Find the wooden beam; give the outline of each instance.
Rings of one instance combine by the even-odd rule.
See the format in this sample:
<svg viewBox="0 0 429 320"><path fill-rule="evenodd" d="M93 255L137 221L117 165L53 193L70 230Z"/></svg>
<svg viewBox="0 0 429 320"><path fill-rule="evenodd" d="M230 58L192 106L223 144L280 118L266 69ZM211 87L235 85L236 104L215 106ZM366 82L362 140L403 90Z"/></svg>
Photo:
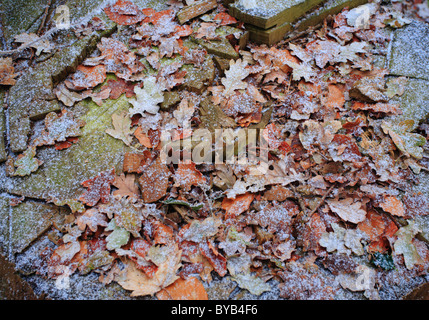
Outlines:
<svg viewBox="0 0 429 320"><path fill-rule="evenodd" d="M192 19L209 11L217 7L217 1L215 0L201 0L189 6L187 6L183 8L177 13L177 17L180 24L183 24L191 19Z"/></svg>

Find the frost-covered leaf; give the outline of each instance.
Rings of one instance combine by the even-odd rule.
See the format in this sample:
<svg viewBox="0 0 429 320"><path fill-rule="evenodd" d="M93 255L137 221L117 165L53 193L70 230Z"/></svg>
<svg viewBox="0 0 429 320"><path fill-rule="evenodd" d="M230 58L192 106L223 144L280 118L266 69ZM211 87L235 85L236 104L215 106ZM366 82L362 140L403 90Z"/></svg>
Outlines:
<svg viewBox="0 0 429 320"><path fill-rule="evenodd" d="M113 169L111 170L103 171L93 178L82 182L82 185L89 189L85 193L80 196L79 199L82 203L86 204L89 206L95 206L100 199L102 203L107 203L109 200L111 185L115 179L115 170Z"/></svg>
<svg viewBox="0 0 429 320"><path fill-rule="evenodd" d="M245 89L247 88L247 83L243 81L250 73L246 68L247 62L240 59L235 61L230 59L230 69L225 71L225 77L221 79L221 81L225 88L223 92L223 96L228 96L234 93L234 90Z"/></svg>
<svg viewBox="0 0 429 320"><path fill-rule="evenodd" d="M402 254L404 258L406 267L411 270L415 264L421 264L423 261L418 252L415 246L412 241L415 235L421 231L417 225L414 221L408 220L408 225L402 227L394 234L398 237L394 244L394 253L397 255Z"/></svg>
<svg viewBox="0 0 429 320"><path fill-rule="evenodd" d="M24 46L28 46L36 49L36 55L38 56L43 52L47 53L51 52L54 48L54 45L47 40L45 39L40 40L40 37L34 33L22 33L22 34L15 36L14 41L20 43L22 43L21 47Z"/></svg>
<svg viewBox="0 0 429 320"><path fill-rule="evenodd" d="M124 111L120 114L112 114L112 120L114 129L106 129L106 133L115 138L121 140L128 146L130 146L132 141L132 135L136 129L134 128L131 129L131 119L126 111Z"/></svg>
<svg viewBox="0 0 429 320"><path fill-rule="evenodd" d="M131 233L124 228L117 226L115 219L112 219L105 230L108 231L113 231L106 238L107 243L105 247L109 250L114 250L119 248L126 244L127 244L128 241Z"/></svg>
<svg viewBox="0 0 429 320"><path fill-rule="evenodd" d="M104 11L109 18L114 21L120 25L128 25L135 24L143 20L145 16L142 11L137 5L130 1L119 0L112 5L105 7Z"/></svg>
<svg viewBox="0 0 429 320"><path fill-rule="evenodd" d="M67 86L71 89L76 90L89 89L94 87L99 84L103 83L106 78L106 69L104 65L90 66L79 65L75 73L69 79L65 81L66 86Z"/></svg>
<svg viewBox="0 0 429 320"><path fill-rule="evenodd" d="M135 85L134 90L137 96L129 101L134 106L130 111L130 115L139 114L143 115L146 112L153 114L155 114L158 112L159 108L158 104L164 102L164 96L163 92L165 89L163 85L157 82L156 77L152 76L148 76L143 82L145 87L141 88Z"/></svg>
<svg viewBox="0 0 429 320"><path fill-rule="evenodd" d="M17 82L14 78L19 74L14 74L14 68L12 64L12 58L8 57L9 58L0 58L0 85L13 85Z"/></svg>
<svg viewBox="0 0 429 320"><path fill-rule="evenodd" d="M113 192L114 197L115 196L136 198L139 196L140 192L138 185L136 183L134 174L129 174L125 175L123 172L120 176L117 176L112 184L119 189Z"/></svg>
<svg viewBox="0 0 429 320"><path fill-rule="evenodd" d="M404 94L406 86L408 82L408 78L406 77L396 77L388 80L386 83L387 88L385 94L390 98L394 97L395 95L400 96Z"/></svg>
<svg viewBox="0 0 429 320"><path fill-rule="evenodd" d="M419 134L410 132L414 126L414 120L405 120L397 124L389 123L385 121L382 122L381 127L386 134L389 134L391 138L399 150L403 152L407 156L411 156L417 159L421 159L423 155L423 150L422 146L426 144L426 138Z"/></svg>
<svg viewBox="0 0 429 320"><path fill-rule="evenodd" d="M199 170L195 166L194 162L188 164L184 163L179 163L178 168L176 171L174 176L175 180L175 186L179 186L186 191L190 190L192 186L197 186L206 184L207 182L205 178Z"/></svg>
<svg viewBox="0 0 429 320"><path fill-rule="evenodd" d="M362 209L362 203L358 201L354 203L352 198L347 198L342 200L331 200L327 201L330 208L334 213L338 214L339 217L345 221L348 221L354 223L358 223L364 221L366 216L366 211Z"/></svg>
<svg viewBox="0 0 429 320"><path fill-rule="evenodd" d="M222 222L221 220L215 217L210 217L200 221L196 219L192 221L189 226L180 236L185 240L192 241L198 243L206 240L216 235Z"/></svg>
<svg viewBox="0 0 429 320"><path fill-rule="evenodd" d="M125 268L119 274L115 276L115 281L119 283L124 289L132 291L131 296L139 296L152 295L173 283L179 278L176 274L181 265L181 251L176 247L169 250L169 254L163 256L157 263L158 268L153 277L149 277L145 273L138 269L136 264L130 260L125 260L124 262Z"/></svg>
<svg viewBox="0 0 429 320"><path fill-rule="evenodd" d="M233 199L224 198L222 202L222 209L226 210L226 215L230 216L231 217L235 217L248 210L254 198L254 194L250 193L247 193L238 195Z"/></svg>
<svg viewBox="0 0 429 320"><path fill-rule="evenodd" d="M108 223L107 222L107 218L104 214L99 212L97 208L93 208L86 210L83 214L77 217L76 222L80 230L84 231L87 225L91 231L96 232L99 225L100 226L107 227Z"/></svg>
<svg viewBox="0 0 429 320"><path fill-rule="evenodd" d="M264 292L269 291L271 291L271 286L262 279L259 277L249 272L250 273L242 274L244 273L239 273L232 277L233 280L237 282L241 289L247 289L250 293L256 295L260 295Z"/></svg>
<svg viewBox="0 0 429 320"><path fill-rule="evenodd" d="M76 137L80 135L80 128L85 125L85 122L82 120L74 118L73 113L65 109L63 109L59 115L54 112L49 113L45 118L45 127L40 134L34 141L34 146L51 145L55 144L55 142L64 141L69 137Z"/></svg>
<svg viewBox="0 0 429 320"><path fill-rule="evenodd" d="M364 250L360 240L362 238L362 234L358 230L354 229L345 229L341 227L336 223L332 223L331 226L334 232L329 232L323 233L318 243L322 246L325 247L328 252L332 252L336 251L341 254L350 254L350 250L357 255L361 255L364 254Z"/></svg>
<svg viewBox="0 0 429 320"><path fill-rule="evenodd" d="M159 158L143 171L139 181L141 188L143 199L146 203L154 202L166 195L167 189L169 185L169 178L171 174L168 168L161 160L161 158Z"/></svg>
<svg viewBox="0 0 429 320"><path fill-rule="evenodd" d="M71 91L66 87L64 83L59 84L54 90L54 92L58 99L59 100L69 107L73 106L76 102L80 101L90 96L90 94L89 93L85 91L81 93L75 92L76 91Z"/></svg>
<svg viewBox="0 0 429 320"><path fill-rule="evenodd" d="M16 169L13 174L13 175L18 176L23 176L30 175L31 173L36 171L39 167L44 162L40 160L35 158L36 152L36 148L35 146L31 146L25 151L17 157L13 164L16 168Z"/></svg>

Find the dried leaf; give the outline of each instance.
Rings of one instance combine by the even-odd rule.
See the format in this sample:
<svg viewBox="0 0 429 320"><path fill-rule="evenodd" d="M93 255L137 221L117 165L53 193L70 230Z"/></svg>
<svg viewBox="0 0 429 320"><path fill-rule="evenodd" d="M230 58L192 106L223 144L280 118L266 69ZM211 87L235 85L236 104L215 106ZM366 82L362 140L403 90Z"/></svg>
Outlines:
<svg viewBox="0 0 429 320"><path fill-rule="evenodd" d="M87 226L91 231L96 232L99 225L100 226L107 227L108 223L107 222L107 217L96 208L92 208L87 210L83 213L83 214L77 217L76 222L80 230L84 231Z"/></svg>
<svg viewBox="0 0 429 320"><path fill-rule="evenodd" d="M52 145L56 142L65 141L70 137L75 137L80 135L80 127L85 126L85 121L78 119L74 119L73 113L65 109L63 109L59 115L54 112L47 114L45 118L45 127L37 138L33 142L34 146Z"/></svg>
<svg viewBox="0 0 429 320"><path fill-rule="evenodd" d="M135 4L130 1L118 0L115 4L105 7L104 11L109 18L120 25L128 25L135 24L143 20L145 16L141 10Z"/></svg>
<svg viewBox="0 0 429 320"><path fill-rule="evenodd" d="M9 58L0 58L0 85L13 85L17 82L14 78L19 74L14 74L14 68L12 64L12 58L8 57Z"/></svg>
<svg viewBox="0 0 429 320"><path fill-rule="evenodd" d="M113 195L116 196L125 197L136 198L139 196L140 192L139 188L135 181L135 175L133 174L129 174L125 175L123 172L120 176L116 176L114 182L112 183L116 188L117 186L118 190L113 191Z"/></svg>
<svg viewBox="0 0 429 320"><path fill-rule="evenodd" d="M250 193L246 193L244 194L238 195L233 199L224 198L222 202L222 207L226 212L226 216L233 217L235 217L248 210L250 206L250 205L254 199L254 194Z"/></svg>
<svg viewBox="0 0 429 320"><path fill-rule="evenodd" d="M174 283L165 288L164 288L157 293L156 296L159 300L208 300L207 293L201 281L194 277L190 277L185 280L181 278L177 279Z"/></svg>
<svg viewBox="0 0 429 320"><path fill-rule="evenodd" d="M79 65L75 73L71 77L71 79L65 82L71 89L75 90L79 90L92 88L104 82L106 78L106 69L104 65L90 66Z"/></svg>
<svg viewBox="0 0 429 320"><path fill-rule="evenodd" d="M18 176L25 176L31 174L31 173L36 171L43 163L44 162L40 160L35 158L36 152L36 148L35 146L31 146L25 151L17 157L13 164L16 169L13 174L13 175Z"/></svg>
<svg viewBox="0 0 429 320"><path fill-rule="evenodd" d="M181 267L181 251L176 248L178 247L174 247L168 251L171 253L165 255L161 261L158 261L158 268L153 277L149 277L137 268L135 263L129 260L124 260L125 269L115 276L115 281L119 283L124 289L132 291L131 295L132 297L139 296L152 295L173 283L179 278L176 274L177 270Z"/></svg>
<svg viewBox="0 0 429 320"><path fill-rule="evenodd" d="M89 189L85 193L80 196L79 199L82 203L86 204L89 206L95 206L100 199L102 203L107 203L109 200L110 191L111 187L110 186L115 179L115 170L113 169L111 170L103 171L93 178L82 182L82 185Z"/></svg>
<svg viewBox="0 0 429 320"><path fill-rule="evenodd" d="M126 111L124 111L120 114L112 114L112 118L113 124L114 129L107 128L105 132L116 139L122 140L127 146L130 146L132 141L132 135L136 128L131 129L131 119Z"/></svg>
<svg viewBox="0 0 429 320"><path fill-rule="evenodd" d="M190 190L192 186L197 186L206 184L207 182L205 178L199 170L195 168L195 163L188 163L190 164L183 163L179 163L178 168L175 173L174 177L175 181L175 186L180 186L183 190L188 191Z"/></svg>
<svg viewBox="0 0 429 320"><path fill-rule="evenodd" d="M161 158L156 158L158 159L143 171L141 176L139 179L139 183L142 191L143 199L146 203L151 203L156 201L162 198L166 194L169 183L169 178L171 174L169 170L166 165L162 163Z"/></svg>
<svg viewBox="0 0 429 320"><path fill-rule="evenodd" d="M353 202L353 198L347 198L342 200L328 200L327 202L330 208L334 213L338 214L339 217L345 221L348 221L356 224L365 220L366 215L366 211L362 209L362 202Z"/></svg>
<svg viewBox="0 0 429 320"><path fill-rule="evenodd" d="M111 219L105 231L113 231L106 238L107 243L105 247L109 250L113 250L118 249L129 242L130 232L128 231L124 228L117 226L115 219Z"/></svg>
<svg viewBox="0 0 429 320"><path fill-rule="evenodd" d="M246 77L250 74L248 70L246 70L247 62L240 59L235 61L230 59L230 69L225 71L225 77L221 79L221 81L225 88L223 92L223 96L228 96L234 93L235 90L242 89L247 89L247 83L243 81Z"/></svg>
<svg viewBox="0 0 429 320"><path fill-rule="evenodd" d="M164 102L164 98L163 91L166 89L158 83L156 77L151 76L144 79L144 85L143 89L137 86L134 89L136 96L135 98L130 100L130 102L134 108L130 109L130 115L138 114L142 114L142 115L146 112L153 114L155 114L158 112L159 108L158 104Z"/></svg>
<svg viewBox="0 0 429 320"><path fill-rule="evenodd" d="M381 203L379 205L383 210L391 214L396 216L403 217L405 214L405 209L403 204L397 197L393 196L385 196Z"/></svg>
<svg viewBox="0 0 429 320"><path fill-rule="evenodd" d="M28 46L36 49L36 55L39 56L42 52L47 53L51 52L54 48L54 45L47 40L46 39L40 40L40 37L34 33L22 33L22 34L15 36L14 41L20 43L22 43L21 47L24 46Z"/></svg>
<svg viewBox="0 0 429 320"><path fill-rule="evenodd" d="M415 264L421 264L423 261L418 253L416 248L412 241L415 235L420 232L419 228L414 221L409 220L407 225L400 228L395 234L398 237L394 244L394 251L396 255L402 254L404 258L406 267L411 270Z"/></svg>

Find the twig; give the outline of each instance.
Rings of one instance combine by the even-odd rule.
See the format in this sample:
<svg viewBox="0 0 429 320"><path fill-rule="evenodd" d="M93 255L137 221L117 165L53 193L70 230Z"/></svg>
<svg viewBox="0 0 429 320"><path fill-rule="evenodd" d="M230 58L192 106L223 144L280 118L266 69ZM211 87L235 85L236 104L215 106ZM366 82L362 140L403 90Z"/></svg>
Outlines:
<svg viewBox="0 0 429 320"><path fill-rule="evenodd" d="M320 200L317 205L310 213L308 217L308 219L313 215L324 202L327 197L331 192L336 185L336 183L334 183L327 191L324 195Z"/></svg>
<svg viewBox="0 0 429 320"><path fill-rule="evenodd" d="M303 212L304 216L307 216L307 210L305 206L304 202L300 194L292 184L291 183L290 187L292 190L296 199L297 199L302 212Z"/></svg>
<svg viewBox="0 0 429 320"><path fill-rule="evenodd" d="M37 32L37 34L40 34L45 25L49 10L51 6L52 2L52 0L48 0L48 3L46 9L45 7L45 11L39 28Z"/></svg>

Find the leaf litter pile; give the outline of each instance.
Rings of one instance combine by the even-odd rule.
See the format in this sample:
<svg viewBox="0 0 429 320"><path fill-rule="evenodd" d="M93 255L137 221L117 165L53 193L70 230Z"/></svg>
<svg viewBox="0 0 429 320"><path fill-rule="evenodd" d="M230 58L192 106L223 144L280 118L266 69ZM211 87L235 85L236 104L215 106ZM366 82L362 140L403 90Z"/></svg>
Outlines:
<svg viewBox="0 0 429 320"><path fill-rule="evenodd" d="M28 150L13 163L10 170L17 175L29 175L42 164L36 157L36 148L47 144L63 150L78 142L79 131L85 124L73 117L73 104L89 97L102 108L104 99L117 99L124 93L129 101L129 111L112 115L112 127L106 133L130 147L123 160L123 173L109 169L82 183L86 190L76 201L56 247L43 252L44 265L40 272L59 281L75 273L97 272L102 283L116 282L134 296L156 295L159 299L207 299L205 288L214 278L229 277L240 287L255 295L276 289L281 297L291 299L334 299L339 288L362 293L366 298L377 299L379 290L404 280L426 275L429 265L428 243L421 234L415 218L429 213L427 199L421 194L409 192L408 183L418 183L415 173L426 169L423 153L427 137L416 132L413 120L395 122L393 116L401 114L401 108L388 100L403 93L407 78L387 78L388 70L375 66L374 61L385 53L390 40L385 26L400 27L408 20L388 8L368 3L372 18L366 26L357 25L355 11L345 9L318 28L270 47L252 44L240 49L238 41L244 26L230 16L222 5L198 18L179 25L176 14L183 4L173 1L169 10L142 9L130 2L120 0L105 9L107 16L121 26L121 34L101 39L97 51L56 87L56 95L67 107L60 114L50 113L45 120L45 127ZM261 176L251 174L253 166L238 163L206 164L193 163L165 164L160 157L160 135L162 130L171 130L174 141L186 143L197 128L259 129L269 148L268 172ZM227 39L240 55L217 68L202 88L189 85L185 77L193 69L209 71L213 61L204 44ZM97 19L75 32L82 34L102 25Z"/></svg>

